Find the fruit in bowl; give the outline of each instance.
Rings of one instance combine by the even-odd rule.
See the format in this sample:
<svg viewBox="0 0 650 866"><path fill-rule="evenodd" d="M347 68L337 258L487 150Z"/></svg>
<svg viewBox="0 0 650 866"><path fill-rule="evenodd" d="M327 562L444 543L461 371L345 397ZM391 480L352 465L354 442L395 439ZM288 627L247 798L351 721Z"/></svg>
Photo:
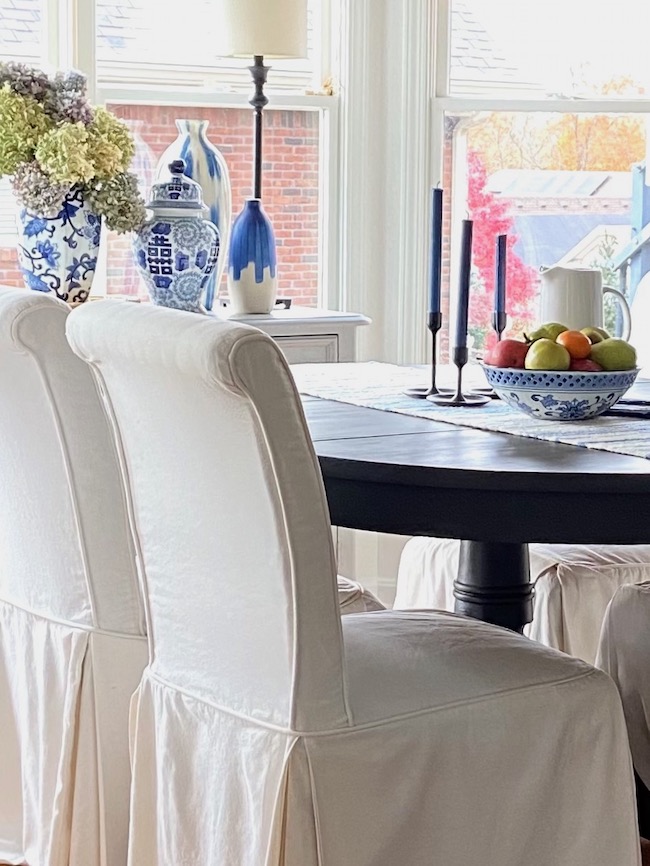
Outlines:
<svg viewBox="0 0 650 866"><path fill-rule="evenodd" d="M559 323L548 323L534 330L522 340L503 340L484 356L483 367L488 383L504 402L530 415L551 420L582 420L595 417L610 408L632 385L638 374L635 348L625 341L611 336L602 328L586 328L581 331L568 329Z"/></svg>

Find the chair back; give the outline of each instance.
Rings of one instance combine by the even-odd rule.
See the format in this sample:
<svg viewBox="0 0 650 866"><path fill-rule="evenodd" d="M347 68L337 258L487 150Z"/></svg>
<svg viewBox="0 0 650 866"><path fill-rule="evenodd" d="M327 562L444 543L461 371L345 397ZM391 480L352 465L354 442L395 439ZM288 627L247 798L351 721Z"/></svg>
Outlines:
<svg viewBox="0 0 650 866"><path fill-rule="evenodd" d="M115 444L91 370L70 350L65 337L65 321L70 311L67 305L46 294L0 287L0 578L0 598L33 613L80 626L136 635L144 634L144 613L137 581L133 547Z"/></svg>
<svg viewBox="0 0 650 866"><path fill-rule="evenodd" d="M258 329L209 317L150 306L108 301L75 309L68 322L68 338L74 350L95 369L119 440L133 503L133 518L148 608L151 660L149 675L237 714L295 730L342 726L348 721L342 674L342 640L329 516L318 465L289 367L277 345Z"/></svg>

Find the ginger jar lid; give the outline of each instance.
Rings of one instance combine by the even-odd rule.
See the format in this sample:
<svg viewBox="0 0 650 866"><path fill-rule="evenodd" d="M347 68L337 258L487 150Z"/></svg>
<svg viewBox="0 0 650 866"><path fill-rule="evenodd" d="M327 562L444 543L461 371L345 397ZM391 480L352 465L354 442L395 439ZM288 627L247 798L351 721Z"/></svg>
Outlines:
<svg viewBox="0 0 650 866"><path fill-rule="evenodd" d="M201 185L184 174L185 162L180 158L170 163L168 167L170 173L169 177L152 185L148 207L153 210L162 209L171 209L185 212L190 211L201 214L209 210L203 203Z"/></svg>

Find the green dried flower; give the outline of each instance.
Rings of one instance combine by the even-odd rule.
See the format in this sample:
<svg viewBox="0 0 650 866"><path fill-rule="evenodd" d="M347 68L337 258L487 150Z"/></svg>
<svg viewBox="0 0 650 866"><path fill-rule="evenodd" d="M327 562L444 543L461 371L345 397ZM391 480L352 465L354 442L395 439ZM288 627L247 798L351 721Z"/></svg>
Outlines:
<svg viewBox="0 0 650 866"><path fill-rule="evenodd" d="M133 173L119 173L109 180L101 181L86 187L86 193L93 210L104 217L107 227L111 230L121 233L138 230L146 220L146 211L144 201L138 190L138 179Z"/></svg>
<svg viewBox="0 0 650 866"><path fill-rule="evenodd" d="M63 123L46 133L38 143L35 155L43 170L56 182L73 184L87 182L95 176L95 169L91 156L89 134L82 122L77 123Z"/></svg>
<svg viewBox="0 0 650 866"><path fill-rule="evenodd" d="M0 175L13 174L21 163L31 160L39 139L45 134L51 125L41 105L30 96L22 95L13 91L7 82L0 87Z"/></svg>
<svg viewBox="0 0 650 866"><path fill-rule="evenodd" d="M106 179L123 172L127 172L135 152L135 146L130 132L124 123L104 108L98 106L95 110L94 118L88 129L91 158L95 167L95 176L101 179Z"/></svg>

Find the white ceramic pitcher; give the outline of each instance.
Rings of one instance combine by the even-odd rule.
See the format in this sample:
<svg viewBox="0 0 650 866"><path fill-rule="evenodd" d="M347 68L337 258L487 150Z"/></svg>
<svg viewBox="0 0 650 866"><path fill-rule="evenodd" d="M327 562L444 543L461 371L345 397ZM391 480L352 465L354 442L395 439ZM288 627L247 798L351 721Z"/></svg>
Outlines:
<svg viewBox="0 0 650 866"><path fill-rule="evenodd" d="M602 327L604 314L604 295L608 293L613 294L620 304L624 323L622 339L629 339L631 328L631 321L629 305L621 292L613 287L603 285L602 274L599 269L579 268L556 266L541 268L540 314L540 322L559 322L571 329L579 330L586 327Z"/></svg>

